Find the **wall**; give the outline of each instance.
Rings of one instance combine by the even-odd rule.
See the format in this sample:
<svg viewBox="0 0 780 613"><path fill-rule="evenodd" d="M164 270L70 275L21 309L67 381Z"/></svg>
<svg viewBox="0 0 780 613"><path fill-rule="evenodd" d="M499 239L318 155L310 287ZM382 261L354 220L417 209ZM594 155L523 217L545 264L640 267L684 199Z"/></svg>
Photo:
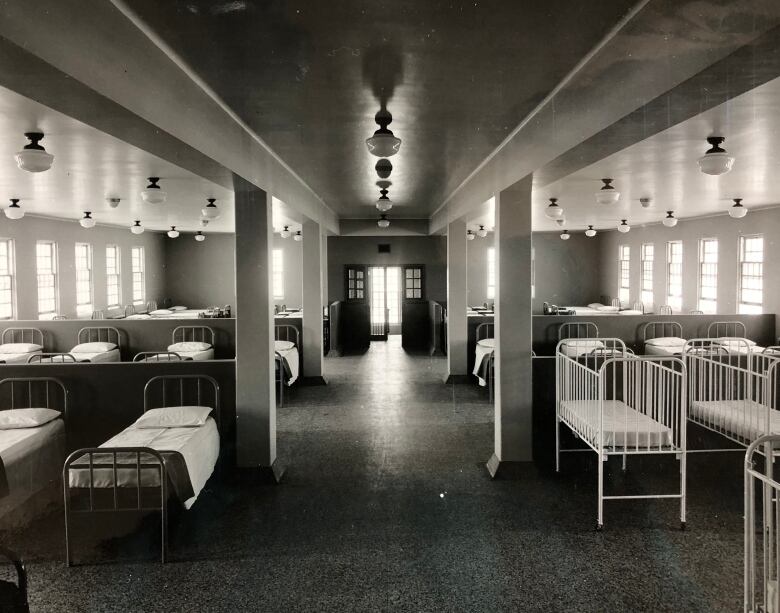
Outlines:
<svg viewBox="0 0 780 613"><path fill-rule="evenodd" d="M76 295L75 244L79 242L90 243L93 248L93 290L94 310L104 309L106 305L105 248L107 244L119 245L121 253L121 304L130 304L132 296L131 246L143 246L145 251L146 283L147 300L162 300L165 296L164 247L165 235L148 231L138 237L126 229L98 225L90 229L84 229L75 221L46 219L27 215L22 220L11 221L3 219L0 223L0 237L14 239L16 262L17 319L37 320L36 240L51 240L57 243L59 282L59 313L70 318L76 318Z"/></svg>
<svg viewBox="0 0 780 613"><path fill-rule="evenodd" d="M328 279L329 301L344 300L344 266L350 264L360 264L380 266L395 266L411 264L424 264L426 268L426 299L446 302L446 237L440 236L370 236L352 237L333 236L328 238ZM378 253L378 244L390 244L391 254Z"/></svg>
<svg viewBox="0 0 780 613"><path fill-rule="evenodd" d="M631 301L640 300L640 252L642 243L655 243L654 299L656 307L666 303L666 242L673 240L683 240L683 297L682 312L698 309L698 241L702 238L717 238L719 243L718 286L718 314L735 314L737 309L738 257L739 236L757 234L764 234L764 260L767 264L764 271L764 313L775 313L780 312L780 277L771 271L771 264L780 261L780 207L751 212L741 220L732 219L726 215L679 221L675 228L667 228L660 224L634 228L626 235L614 231L600 232L597 238L600 252L601 280L599 294L616 296L618 289L618 248L622 243L630 246Z"/></svg>
<svg viewBox="0 0 780 613"><path fill-rule="evenodd" d="M543 301L558 305L584 305L598 300L600 253L597 242L580 234L575 234L567 241L562 241L557 233L534 233L532 238L535 255L535 279L536 287L533 309L533 313L541 313ZM487 249L493 246L493 233L483 239L477 238L468 242L468 304L477 305L492 301L487 299Z"/></svg>

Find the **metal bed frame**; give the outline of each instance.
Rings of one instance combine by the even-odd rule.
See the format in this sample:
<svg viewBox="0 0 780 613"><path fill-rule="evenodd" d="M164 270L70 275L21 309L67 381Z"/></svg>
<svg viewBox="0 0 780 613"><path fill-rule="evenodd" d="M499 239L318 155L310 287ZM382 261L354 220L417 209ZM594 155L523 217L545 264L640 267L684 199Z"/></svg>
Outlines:
<svg viewBox="0 0 780 613"><path fill-rule="evenodd" d="M493 402L495 390L495 349L488 355L487 370L487 378L489 402ZM494 323L488 322L478 324L475 332L476 344L481 340L493 338L495 333Z"/></svg>
<svg viewBox="0 0 780 613"><path fill-rule="evenodd" d="M159 512L161 523L161 563L167 561L168 476L162 452L146 447L92 447L79 449L71 453L65 461L62 471L65 518L66 564L71 567L73 563L71 540L71 515L76 514L99 513L132 513ZM213 401L213 416L220 433L220 395L219 386L215 379L206 375L161 375L149 379L143 389L143 413L155 408L193 404L200 406L212 406L203 402L204 390L209 390L208 399ZM78 470L89 469L89 486L85 488L70 487L69 475L72 468ZM88 509L73 509L72 504L72 490L88 489ZM95 469L111 469L112 485L105 487L95 485ZM136 470L136 485L118 486L118 472L120 471ZM141 473L150 470L155 471L159 480L159 485L154 487L142 486ZM124 505L120 499L120 491L135 490L135 506ZM96 503L95 491L111 490L112 495L106 504ZM118 461L118 456L123 454L135 454L135 462ZM149 490L153 493L158 490L159 496L143 496L142 492ZM149 504L143 501L149 498Z"/></svg>
<svg viewBox="0 0 780 613"><path fill-rule="evenodd" d="M672 337L683 338L683 332L682 326L679 322L673 321L654 321L646 323L642 327L643 346L647 346L647 341L657 338Z"/></svg>
<svg viewBox="0 0 780 613"><path fill-rule="evenodd" d="M558 340L560 341L566 339L578 339L599 338L599 331L598 327L595 323L586 321L584 322L569 322L561 324L558 329Z"/></svg>
<svg viewBox="0 0 780 613"><path fill-rule="evenodd" d="M621 302L619 298L613 298L610 302L611 307L617 307L619 310L622 306Z"/></svg>
<svg viewBox="0 0 780 613"><path fill-rule="evenodd" d="M274 329L274 340L283 340L294 343L299 352L299 360L301 351L300 342L300 332L297 327L290 324L275 324ZM277 398L279 406L283 407L284 387L284 377L283 358L279 352L275 350L274 354L275 366L275 376L277 387ZM291 342L291 334L294 339Z"/></svg>
<svg viewBox="0 0 780 613"><path fill-rule="evenodd" d="M0 344L15 343L28 343L37 344L44 347L44 337L43 333L40 329L31 327L10 327L5 329L0 337Z"/></svg>
<svg viewBox="0 0 780 613"><path fill-rule="evenodd" d="M132 362L161 362L182 361L186 361L180 354L170 351L148 351L137 353L133 358Z"/></svg>
<svg viewBox="0 0 780 613"><path fill-rule="evenodd" d="M643 499L678 499L680 503L680 525L684 530L686 518L686 366L679 358L661 356L639 357L629 354L622 339L602 339L606 350L602 354L572 358L560 352L561 340L556 349L556 472L560 472L560 453L570 451L583 451L561 449L560 436L560 423L564 424L598 455L597 506L597 530L603 530L603 503L608 500ZM633 495L604 495L604 464L610 455L622 456L624 471L628 455L674 455L680 463L680 493ZM620 400L625 408L621 428L614 426L611 432L604 430L604 404ZM657 441L653 440L649 426L659 424L668 430L669 439L665 441L661 430L655 433ZM647 429L639 425L637 415L647 416ZM615 413L612 417L619 423L621 417ZM616 406L612 413L621 409ZM613 440L604 440L611 435Z"/></svg>
<svg viewBox="0 0 780 613"><path fill-rule="evenodd" d="M707 338L734 338L739 339L746 338L746 327L744 323L739 321L717 321L709 324L707 330Z"/></svg>
<svg viewBox="0 0 780 613"><path fill-rule="evenodd" d="M27 360L27 364L46 363L77 363L76 357L69 353L59 353L53 352L51 353L39 353L31 355Z"/></svg>
<svg viewBox="0 0 780 613"><path fill-rule="evenodd" d="M633 303L632 304L631 309L633 310L640 311L643 315L645 312L645 307L643 302L641 301L637 301Z"/></svg>
<svg viewBox="0 0 780 613"><path fill-rule="evenodd" d="M208 342L213 348L215 343L215 332L213 328L206 326L193 326L178 326L173 329L171 339L172 344L180 342Z"/></svg>
<svg viewBox="0 0 780 613"><path fill-rule="evenodd" d="M124 317L127 318L128 316L136 314L136 312L135 305L131 304L129 304L124 306Z"/></svg>
<svg viewBox="0 0 780 613"><path fill-rule="evenodd" d="M671 306L669 305L661 305L659 309L659 315L673 315L673 310Z"/></svg>
<svg viewBox="0 0 780 613"><path fill-rule="evenodd" d="M776 462L765 458L776 458L780 452L780 434L771 434L760 437L749 446L745 455L744 476L744 613L763 613L780 611L780 485L775 474ZM756 455L764 455L763 471L759 470ZM760 504L757 504L757 491L760 487ZM761 537L756 536L759 529Z"/></svg>
<svg viewBox="0 0 780 613"><path fill-rule="evenodd" d="M10 400L10 406L0 406L0 411L10 409L40 407L52 409L59 411L63 420L67 422L68 406L68 396L67 389L61 380L51 377L30 377L20 378L7 378L0 380L0 398Z"/></svg>
<svg viewBox="0 0 780 613"><path fill-rule="evenodd" d="M80 329L77 336L77 344L92 342L113 342L121 351L121 333L116 327L91 326L93 327L85 327Z"/></svg>
<svg viewBox="0 0 780 613"><path fill-rule="evenodd" d="M103 310L96 310L92 312L91 317L92 320L104 320L105 318L105 314Z"/></svg>

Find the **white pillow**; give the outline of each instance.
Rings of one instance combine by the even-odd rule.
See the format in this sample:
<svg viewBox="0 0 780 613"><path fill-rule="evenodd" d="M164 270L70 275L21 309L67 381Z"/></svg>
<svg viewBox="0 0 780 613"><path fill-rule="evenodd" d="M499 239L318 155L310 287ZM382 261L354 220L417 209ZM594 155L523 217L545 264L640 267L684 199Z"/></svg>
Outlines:
<svg viewBox="0 0 780 613"><path fill-rule="evenodd" d="M620 311L620 307L614 306L601 306L597 308L597 310L603 312L618 312Z"/></svg>
<svg viewBox="0 0 780 613"><path fill-rule="evenodd" d="M591 303L587 305L589 307L587 308L597 309L606 306L600 303Z"/></svg>
<svg viewBox="0 0 780 613"><path fill-rule="evenodd" d="M0 430L31 428L40 426L52 421L60 416L60 412L52 409L44 408L24 408L22 409L13 409L0 411Z"/></svg>
<svg viewBox="0 0 780 613"><path fill-rule="evenodd" d="M725 345L737 347L738 346L744 346L746 345L750 347L756 346L756 342L749 339L744 338L730 337L723 337L715 339L714 338L714 342Z"/></svg>
<svg viewBox="0 0 780 613"><path fill-rule="evenodd" d="M186 352L205 351L212 348L211 344L204 342L197 342L192 341L188 342L181 342L172 344L168 346L167 350L174 352Z"/></svg>
<svg viewBox="0 0 780 613"><path fill-rule="evenodd" d="M295 347L295 345L293 342L284 340L275 340L274 347L276 351L282 351L289 350Z"/></svg>
<svg viewBox="0 0 780 613"><path fill-rule="evenodd" d="M164 309L157 309L152 311L148 314L153 315L169 315L173 313L173 311L172 310Z"/></svg>
<svg viewBox="0 0 780 613"><path fill-rule="evenodd" d="M97 353L110 351L117 348L116 344L109 342L90 342L86 343L83 343L76 346L71 350L71 353Z"/></svg>
<svg viewBox="0 0 780 613"><path fill-rule="evenodd" d="M566 355L573 356L571 355L579 356L591 353L594 350L599 349L603 349L604 345L602 341L594 339L569 339L564 342L561 348L562 352Z"/></svg>
<svg viewBox="0 0 780 613"><path fill-rule="evenodd" d="M648 345L662 347L668 347L684 345L686 343L685 339L678 337L657 337L659 338L648 339L645 344Z"/></svg>
<svg viewBox="0 0 780 613"><path fill-rule="evenodd" d="M179 306L174 306L170 307L170 311L180 311L187 310L187 307L185 306L177 305Z"/></svg>
<svg viewBox="0 0 780 613"><path fill-rule="evenodd" d="M478 345L485 348L495 348L495 342L493 338L486 338L478 341L477 344Z"/></svg>
<svg viewBox="0 0 780 613"><path fill-rule="evenodd" d="M0 354L13 354L30 353L40 351L43 349L41 345L30 343L8 343L0 345Z"/></svg>
<svg viewBox="0 0 780 613"><path fill-rule="evenodd" d="M212 411L212 407L198 406L176 406L172 407L158 408L147 411L135 422L134 426L139 429L150 428L198 427L204 425L209 415Z"/></svg>

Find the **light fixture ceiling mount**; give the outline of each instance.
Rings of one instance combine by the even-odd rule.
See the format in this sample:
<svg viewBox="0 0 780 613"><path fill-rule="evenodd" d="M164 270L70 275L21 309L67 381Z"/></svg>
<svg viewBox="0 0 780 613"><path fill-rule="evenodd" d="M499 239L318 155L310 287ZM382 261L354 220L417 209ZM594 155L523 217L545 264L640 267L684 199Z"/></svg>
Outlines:
<svg viewBox="0 0 780 613"><path fill-rule="evenodd" d="M141 224L140 220L136 220L134 224L130 229L131 233L135 235L139 235L143 233L145 229Z"/></svg>
<svg viewBox="0 0 780 613"><path fill-rule="evenodd" d="M393 156L399 151L401 144L401 139L395 137L392 131L386 127L392 122L392 116L390 112L383 108L378 111L375 117L375 121L380 127L371 138L366 139L366 144L370 153L381 158L385 158Z"/></svg>
<svg viewBox="0 0 780 613"><path fill-rule="evenodd" d="M559 218L563 216L563 209L557 204L558 200L557 198L550 198L550 203L545 210L545 214L549 219L554 220Z"/></svg>
<svg viewBox="0 0 780 613"><path fill-rule="evenodd" d="M167 236L170 238L175 238L179 237L180 234L178 230L176 230L176 226L171 226L171 229L167 232Z"/></svg>
<svg viewBox="0 0 780 613"><path fill-rule="evenodd" d="M285 225L280 233L281 238L285 239L290 237L292 233L291 232L288 225Z"/></svg>
<svg viewBox="0 0 780 613"><path fill-rule="evenodd" d="M618 202L621 193L611 185L613 179L607 178L603 178L602 181L604 184L600 190L595 193L595 198L598 205L609 205Z"/></svg>
<svg viewBox="0 0 780 613"><path fill-rule="evenodd" d="M19 205L19 199L14 198L10 199L11 204L3 210L7 218L12 220L16 220L20 219L24 217L24 211Z"/></svg>
<svg viewBox="0 0 780 613"><path fill-rule="evenodd" d="M167 195L158 184L160 177L148 177L149 184L146 189L142 190L141 195L143 201L149 204L161 204L166 201Z"/></svg>
<svg viewBox="0 0 780 613"><path fill-rule="evenodd" d="M743 198L733 198L734 204L728 211L729 216L736 219L740 219L745 217L748 211L741 203Z"/></svg>
<svg viewBox="0 0 780 613"><path fill-rule="evenodd" d="M586 231L585 230L585 235L589 238L595 237L597 233L598 232L594 229L593 225L589 225Z"/></svg>
<svg viewBox="0 0 780 613"><path fill-rule="evenodd" d="M82 227L86 229L91 228L95 226L95 220L91 216L91 211L85 211L84 216L79 222Z"/></svg>
<svg viewBox="0 0 780 613"><path fill-rule="evenodd" d="M208 198L207 201L208 202L207 206L202 209L202 217L211 220L217 219L220 214L219 210L216 204L215 205L216 199L214 198Z"/></svg>
<svg viewBox="0 0 780 613"><path fill-rule="evenodd" d="M388 190L384 188L380 190L380 196L376 203L376 207L380 212L384 212L388 211L393 208L393 203L387 195Z"/></svg>
<svg viewBox="0 0 780 613"><path fill-rule="evenodd" d="M54 156L46 151L38 142L44 138L43 132L28 132L23 135L31 142L20 151L16 153L15 157L18 167L23 170L30 172L42 172L51 168L54 160Z"/></svg>
<svg viewBox="0 0 780 613"><path fill-rule="evenodd" d="M626 219L622 219L620 224L617 228L619 232L623 233L627 233L629 232L631 228Z"/></svg>
<svg viewBox="0 0 780 613"><path fill-rule="evenodd" d="M704 155L698 159L698 164L702 173L715 176L727 173L731 170L734 162L734 157L728 155L726 151L720 145L725 141L725 137L715 136L707 137L707 142L711 145L710 149L706 151Z"/></svg>
<svg viewBox="0 0 780 613"><path fill-rule="evenodd" d="M390 226L390 221L385 214L382 214L377 222L378 227L382 228L386 228Z"/></svg>
<svg viewBox="0 0 780 613"><path fill-rule="evenodd" d="M674 216L674 212L670 210L671 211L667 211L667 215L662 221L663 225L667 227L673 227L677 225L678 219Z"/></svg>

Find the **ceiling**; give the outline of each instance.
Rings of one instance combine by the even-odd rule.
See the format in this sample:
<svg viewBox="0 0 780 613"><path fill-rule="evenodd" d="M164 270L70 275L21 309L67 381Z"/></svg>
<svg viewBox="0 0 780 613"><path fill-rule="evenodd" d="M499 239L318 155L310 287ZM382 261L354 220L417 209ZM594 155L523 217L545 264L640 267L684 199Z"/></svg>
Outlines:
<svg viewBox="0 0 780 613"><path fill-rule="evenodd" d="M399 154L393 157L391 197L397 205L392 214L403 218L428 217L452 190L503 141L530 111L636 2L632 0L601 0L597 2L490 0L379 0L368 3L361 0L277 2L190 0L130 0L126 3L286 162L342 217L364 218L376 214L373 204L378 195L374 162L363 142L377 127L372 118L382 103L393 113L392 131L404 141Z"/></svg>
<svg viewBox="0 0 780 613"><path fill-rule="evenodd" d="M557 197L567 220L566 227L572 230L584 229L591 223L598 229L614 228L624 217L632 225L659 222L667 210L673 210L679 218L725 213L733 203L731 198L743 198L743 205L749 208L780 205L780 150L776 143L780 130L780 79L776 79L627 148L549 185L535 183L533 193L533 229L539 231L558 229L556 224L544 216L549 197ZM709 176L699 172L697 160L709 146L704 139L712 135L726 136L724 147L735 159L733 170L719 177ZM622 196L616 205L603 206L596 204L594 196L604 177L612 178ZM651 197L651 207L643 208L638 199Z"/></svg>

